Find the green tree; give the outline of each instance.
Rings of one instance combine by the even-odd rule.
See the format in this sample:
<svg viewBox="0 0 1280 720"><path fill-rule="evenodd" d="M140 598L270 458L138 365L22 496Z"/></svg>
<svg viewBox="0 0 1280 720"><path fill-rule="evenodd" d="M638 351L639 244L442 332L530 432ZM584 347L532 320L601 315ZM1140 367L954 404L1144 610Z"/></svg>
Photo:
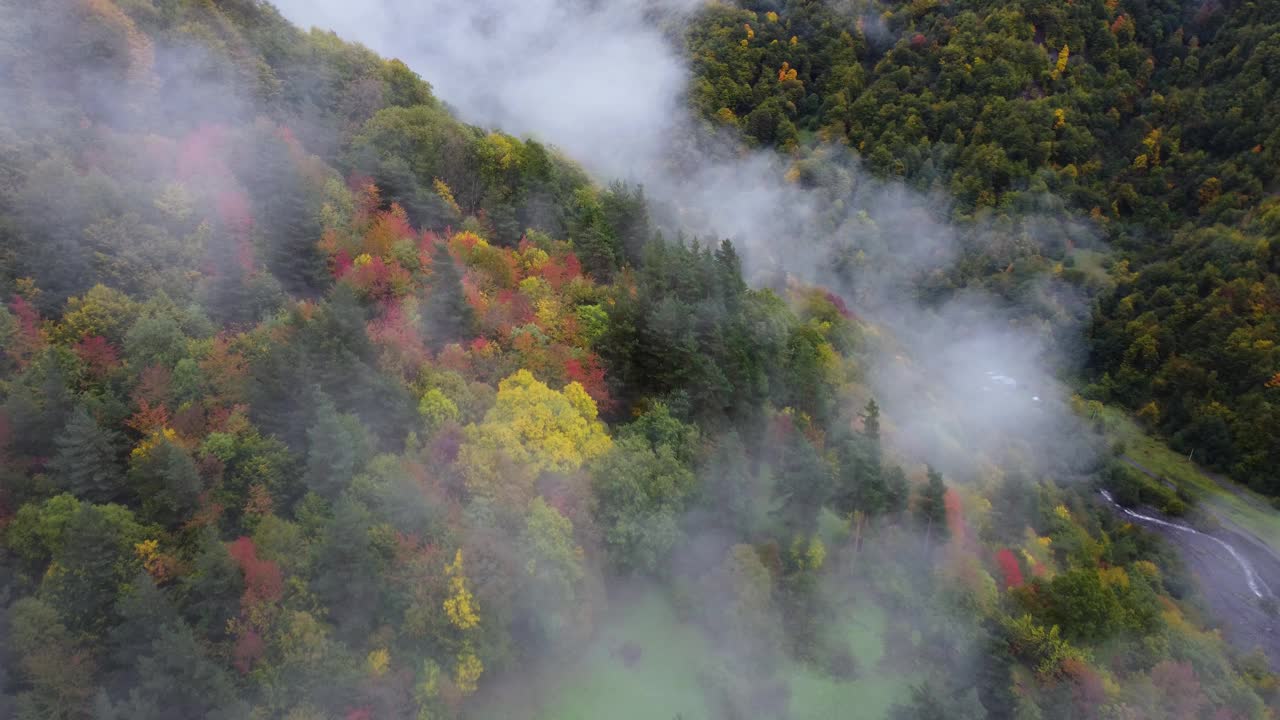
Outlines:
<svg viewBox="0 0 1280 720"><path fill-rule="evenodd" d="M441 243L434 249L432 259L432 276L427 318L428 333L437 347L456 341L467 339L474 333L474 312L466 298L459 271L446 245Z"/></svg>
<svg viewBox="0 0 1280 720"><path fill-rule="evenodd" d="M83 405L76 409L67 425L54 441L57 451L50 465L51 473L60 487L78 497L94 502L108 501L120 493L124 475L119 462L119 450L123 440L120 434L101 426Z"/></svg>
<svg viewBox="0 0 1280 720"><path fill-rule="evenodd" d="M944 541L949 535L949 530L947 526L945 501L946 487L941 474L931 466L927 466L927 484L920 492L915 509L916 520L925 530L927 539L936 538Z"/></svg>

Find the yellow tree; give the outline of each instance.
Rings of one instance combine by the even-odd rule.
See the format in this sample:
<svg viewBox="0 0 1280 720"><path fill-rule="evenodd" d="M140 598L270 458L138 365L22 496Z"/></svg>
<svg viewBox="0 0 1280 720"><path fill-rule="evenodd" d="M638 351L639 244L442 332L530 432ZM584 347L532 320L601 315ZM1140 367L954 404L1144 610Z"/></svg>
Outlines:
<svg viewBox="0 0 1280 720"><path fill-rule="evenodd" d="M533 497L535 480L542 472L573 473L586 462L604 454L612 443L597 415L597 406L579 383L570 383L561 391L552 390L523 368L500 383L495 403L480 424L469 426L458 458L468 489L475 495L499 500L503 506L522 512Z"/></svg>

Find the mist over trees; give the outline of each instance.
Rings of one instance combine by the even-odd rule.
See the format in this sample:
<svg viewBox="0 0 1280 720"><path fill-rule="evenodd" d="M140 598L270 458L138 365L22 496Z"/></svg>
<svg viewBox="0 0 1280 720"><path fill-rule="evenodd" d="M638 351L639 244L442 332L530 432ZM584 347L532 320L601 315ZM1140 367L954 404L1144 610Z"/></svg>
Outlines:
<svg viewBox="0 0 1280 720"><path fill-rule="evenodd" d="M679 637L696 718L824 718L865 696L868 712L895 718L1271 718L1279 687L1265 657L1224 642L1178 555L1156 538L1108 511L1093 490L1126 478L1056 384L1076 381L1088 399L1121 403L1174 443L1274 494L1277 261L1269 189L1275 172L1267 7L1208 5L1193 13L1121 2L1072 4L659 3L651 9L552 3L566 26L620 33L626 47L666 59L634 94L679 122L590 129L586 144L633 127L632 150L663 162L624 178L537 130L583 122L543 97L518 136L465 122L424 77L433 67L384 58L325 29L302 30L259 0L0 0L0 638L0 717L105 720L117 718L545 718L597 670L633 680L661 713L662 637ZM1028 384L1005 396L980 386L991 362ZM476 48L477 78L492 72L493 48ZM375 2L368 26L400 17ZM675 143L654 150L648 140L674 129ZM1135 504L1158 491L1132 482ZM1087 322L1087 353L1072 346Z"/></svg>

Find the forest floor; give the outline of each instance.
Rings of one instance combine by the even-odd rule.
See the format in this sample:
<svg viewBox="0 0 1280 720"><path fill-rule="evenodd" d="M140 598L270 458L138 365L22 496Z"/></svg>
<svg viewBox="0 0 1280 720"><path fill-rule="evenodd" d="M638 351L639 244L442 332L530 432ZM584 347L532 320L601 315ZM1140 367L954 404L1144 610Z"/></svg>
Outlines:
<svg viewBox="0 0 1280 720"><path fill-rule="evenodd" d="M1143 511L1155 520L1135 520L1166 538L1178 548L1222 630L1224 637L1241 651L1248 652L1260 647L1276 667L1280 667L1280 556L1280 514L1264 498L1223 477L1205 471L1144 432L1130 419L1109 408L1107 422L1111 432L1125 442L1124 462L1157 481L1171 483L1193 497L1200 512L1194 529L1177 519L1160 517L1156 511Z"/></svg>
<svg viewBox="0 0 1280 720"><path fill-rule="evenodd" d="M719 665L713 648L700 628L680 620L664 594L652 589L619 604L600 623L601 630L575 660L521 674L490 695L474 717L501 717L516 720L593 720L606 717L616 720L707 720L714 715L699 675ZM800 720L822 720L858 707L859 717L874 720L885 717L892 703L906 699L910 684L919 679L910 674L879 669L884 650L883 635L886 619L883 609L862 603L831 631L847 637L860 671L856 681L838 681L802 663L786 662L781 669L790 691L790 717ZM630 663L623 648L631 648Z"/></svg>

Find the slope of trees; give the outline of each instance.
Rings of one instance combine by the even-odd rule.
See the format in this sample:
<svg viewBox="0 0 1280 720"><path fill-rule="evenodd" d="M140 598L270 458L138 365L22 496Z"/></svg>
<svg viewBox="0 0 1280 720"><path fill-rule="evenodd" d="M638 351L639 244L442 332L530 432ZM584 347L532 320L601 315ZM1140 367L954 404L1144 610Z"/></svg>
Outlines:
<svg viewBox="0 0 1280 720"><path fill-rule="evenodd" d="M1179 566L1149 538L1088 503L1088 489L1002 467L974 478L951 478L899 454L893 413L869 398L862 374L876 334L829 291L792 282L775 290L749 288L734 244L652 234L642 192L620 185L597 187L570 162L536 143L458 123L410 70L326 33L300 33L262 2L78 0L53 6L5 4L0 86L16 100L0 107L0 637L0 716L22 718L469 718L498 679L573 657L595 632L614 591L637 578L659 585L681 604L690 626L725 650L705 674L718 714L737 718L761 703L785 717L778 661L787 656L845 682L856 669L825 628L834 588L862 587L892 611L888 664L948 681L921 687L899 710L902 716L1132 717L1159 701L1203 716L1265 718L1277 683L1202 627Z"/></svg>
<svg viewBox="0 0 1280 720"><path fill-rule="evenodd" d="M764 3L745 1L706 12L686 36L696 78L690 100L707 120L734 128L752 141L792 151L798 183L822 183L809 149L816 140L848 144L871 171L954 199L942 212L964 225L980 227L991 221L1024 223L1025 237L991 236L966 249L968 257L937 290L979 285L1010 297L1010 279L1030 271L1085 285L1073 246L1081 239L1052 225L1071 221L1113 244L1109 286L1093 286L1101 296L1092 320L1089 364L1092 398L1124 404L1180 449L1268 494L1280 494L1274 437L1280 397L1276 234L1274 193L1280 145L1274 64L1280 7L1275 2L1178 4L1135 2L820 3L803 0Z"/></svg>

